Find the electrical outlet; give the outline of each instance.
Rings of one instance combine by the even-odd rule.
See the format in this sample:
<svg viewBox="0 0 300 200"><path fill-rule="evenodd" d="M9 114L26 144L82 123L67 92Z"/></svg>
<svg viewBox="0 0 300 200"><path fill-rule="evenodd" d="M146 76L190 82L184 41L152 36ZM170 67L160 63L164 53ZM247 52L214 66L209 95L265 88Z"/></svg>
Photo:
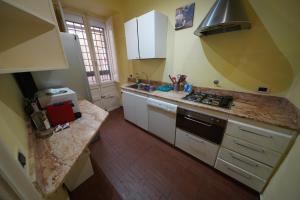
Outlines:
<svg viewBox="0 0 300 200"><path fill-rule="evenodd" d="M269 93L270 91L268 87L259 86L257 90L257 92L264 93Z"/></svg>
<svg viewBox="0 0 300 200"><path fill-rule="evenodd" d="M18 160L22 167L24 168L26 164L26 158L23 153L19 151L18 154Z"/></svg>

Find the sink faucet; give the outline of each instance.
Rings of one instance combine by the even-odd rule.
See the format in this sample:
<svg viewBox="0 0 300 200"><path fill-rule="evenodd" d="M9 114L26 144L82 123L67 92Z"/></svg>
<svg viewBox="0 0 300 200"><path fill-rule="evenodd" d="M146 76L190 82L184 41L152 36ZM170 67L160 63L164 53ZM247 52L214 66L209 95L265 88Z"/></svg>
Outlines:
<svg viewBox="0 0 300 200"><path fill-rule="evenodd" d="M149 84L150 84L150 82L148 74L144 72L141 72L141 74L144 74L146 79L146 83Z"/></svg>
<svg viewBox="0 0 300 200"><path fill-rule="evenodd" d="M135 73L135 77L138 83L140 81L139 78L140 80L140 75L142 74L145 75L146 80L146 84L150 84L150 82L148 74L144 72L142 72L139 74L140 73Z"/></svg>

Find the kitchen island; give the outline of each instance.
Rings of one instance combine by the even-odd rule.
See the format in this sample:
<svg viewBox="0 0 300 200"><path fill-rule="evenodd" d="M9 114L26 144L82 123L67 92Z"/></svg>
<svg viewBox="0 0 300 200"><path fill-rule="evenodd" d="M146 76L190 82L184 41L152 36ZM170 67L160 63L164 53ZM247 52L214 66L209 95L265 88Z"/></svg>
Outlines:
<svg viewBox="0 0 300 200"><path fill-rule="evenodd" d="M34 184L44 197L48 197L60 188L72 168L83 152L84 152L88 145L98 132L100 127L107 117L108 116L108 112L85 100L80 100L79 105L82 117L70 123L70 128L68 128L45 138L40 138L36 137L33 131L30 131L30 141L31 155L29 159L31 163L31 177Z"/></svg>

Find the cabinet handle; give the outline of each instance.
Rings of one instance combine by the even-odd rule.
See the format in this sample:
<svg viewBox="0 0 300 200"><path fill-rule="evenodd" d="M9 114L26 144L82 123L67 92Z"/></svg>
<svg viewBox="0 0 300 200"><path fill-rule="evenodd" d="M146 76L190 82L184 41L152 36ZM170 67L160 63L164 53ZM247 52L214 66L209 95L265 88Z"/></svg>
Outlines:
<svg viewBox="0 0 300 200"><path fill-rule="evenodd" d="M259 136L268 138L272 138L272 135L266 135L258 133L244 129L239 127L240 130L248 133L254 134Z"/></svg>
<svg viewBox="0 0 300 200"><path fill-rule="evenodd" d="M106 99L110 98L114 98L114 96L101 96L101 98L106 98Z"/></svg>
<svg viewBox="0 0 300 200"><path fill-rule="evenodd" d="M193 140L197 141L199 143L204 143L204 140L201 140L197 138L195 138L192 136L188 134L186 134L186 136Z"/></svg>
<svg viewBox="0 0 300 200"><path fill-rule="evenodd" d="M249 175L244 174L231 168L227 166L226 167L227 169L239 175L248 179L251 179L251 176Z"/></svg>
<svg viewBox="0 0 300 200"><path fill-rule="evenodd" d="M266 151L263 149L257 148L245 145L246 144L242 144L236 141L234 141L234 143L242 147L252 150L258 152L263 153Z"/></svg>
<svg viewBox="0 0 300 200"><path fill-rule="evenodd" d="M258 164L254 164L249 162L237 157L232 154L230 154L232 158L239 161L249 165L253 167L258 167L259 165Z"/></svg>
<svg viewBox="0 0 300 200"><path fill-rule="evenodd" d="M210 127L213 125L209 124L208 124L194 119L186 116L183 117L186 119L192 121L205 126Z"/></svg>

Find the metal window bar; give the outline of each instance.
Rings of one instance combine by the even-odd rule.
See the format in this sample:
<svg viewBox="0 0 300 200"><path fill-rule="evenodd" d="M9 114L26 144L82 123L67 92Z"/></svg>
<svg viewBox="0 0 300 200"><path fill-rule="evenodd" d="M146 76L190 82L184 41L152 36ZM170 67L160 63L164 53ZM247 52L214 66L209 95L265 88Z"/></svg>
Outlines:
<svg viewBox="0 0 300 200"><path fill-rule="evenodd" d="M69 33L74 34L75 34L78 36L81 49L84 63L85 68L89 83L91 85L97 84L96 78L94 70L90 53L89 45L88 44L87 37L84 25L79 23L70 21L66 21L66 25Z"/></svg>
<svg viewBox="0 0 300 200"><path fill-rule="evenodd" d="M110 67L110 64L108 55L108 51L105 38L105 33L104 28L99 27L91 26L90 30L91 30L93 44L95 49L96 59L97 64L100 76L100 78L101 82L105 82L113 80L112 79Z"/></svg>

